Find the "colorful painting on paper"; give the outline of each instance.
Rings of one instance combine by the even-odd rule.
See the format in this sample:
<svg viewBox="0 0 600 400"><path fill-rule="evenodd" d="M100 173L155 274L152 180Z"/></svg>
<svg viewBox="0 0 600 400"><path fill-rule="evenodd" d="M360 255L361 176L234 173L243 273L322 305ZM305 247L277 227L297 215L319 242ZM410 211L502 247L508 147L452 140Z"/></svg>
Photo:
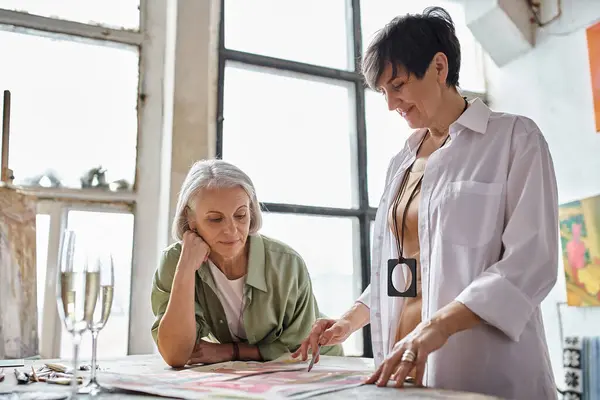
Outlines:
<svg viewBox="0 0 600 400"><path fill-rule="evenodd" d="M286 398L298 400L312 397L321 394L338 391L354 387L362 386L372 372L322 370L318 372L313 371L307 372L305 367L300 371L286 369L278 370L268 363L264 363L265 368L263 372L259 373L255 365L249 365L250 369L255 371L254 375L243 375L234 370L226 373L202 372L192 369L174 372L174 371L141 375L105 372L99 372L99 379L103 386L141 392L166 397L189 399L219 398L238 399L282 399ZM229 370L229 368L219 368L219 370ZM315 369L321 368L317 365Z"/></svg>
<svg viewBox="0 0 600 400"><path fill-rule="evenodd" d="M586 29L589 58L594 107L596 132L600 132L600 22Z"/></svg>
<svg viewBox="0 0 600 400"><path fill-rule="evenodd" d="M567 303L572 306L600 306L600 196L597 196L561 205L559 211L561 244L565 271L567 291Z"/></svg>

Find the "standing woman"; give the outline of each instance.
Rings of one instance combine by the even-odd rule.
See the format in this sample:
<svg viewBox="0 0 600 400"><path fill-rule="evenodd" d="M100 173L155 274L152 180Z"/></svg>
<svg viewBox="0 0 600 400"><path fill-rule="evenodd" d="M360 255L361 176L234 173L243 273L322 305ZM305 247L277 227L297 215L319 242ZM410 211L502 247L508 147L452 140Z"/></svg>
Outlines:
<svg viewBox="0 0 600 400"><path fill-rule="evenodd" d="M352 333L370 322L377 370L368 381L384 387L391 378L399 388L410 373L421 383L431 387L475 392L513 399L544 400L557 398L544 332L540 304L556 282L558 267L558 205L555 174L547 143L536 124L527 117L491 111L479 98L469 103L459 93L460 46L451 18L443 8L432 7L420 14L397 17L381 30L367 49L363 61L363 74L369 86L384 95L390 111L396 111L415 131L389 165L385 189L376 215L371 271L371 284L350 310L338 320L320 319L295 355L305 356L318 344L340 344Z"/></svg>

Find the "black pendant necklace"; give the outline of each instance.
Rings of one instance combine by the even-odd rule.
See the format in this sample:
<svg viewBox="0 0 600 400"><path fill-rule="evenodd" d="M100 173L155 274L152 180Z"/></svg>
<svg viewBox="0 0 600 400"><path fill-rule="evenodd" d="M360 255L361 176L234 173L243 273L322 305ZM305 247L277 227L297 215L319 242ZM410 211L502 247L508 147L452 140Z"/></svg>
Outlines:
<svg viewBox="0 0 600 400"><path fill-rule="evenodd" d="M403 196L408 184L408 179L420 150L429 132L428 130L423 137L418 147L415 155L415 159L407 169L402 180L396 197L392 206L392 216L398 254L398 258L388 259L388 296L393 297L417 297L417 260L414 258L404 258L403 253L404 237L407 212L411 203L416 195L421 185L423 179L424 173L423 173L414 187L408 199L403 211L402 218L402 225L400 231L400 235L398 234L397 219L397 211L400 201ZM406 265L411 274L410 283L406 291L402 292L398 291L394 286L393 281L393 271L399 265ZM464 108L461 114L465 112L468 106L467 98L464 98L465 104ZM438 149L444 146L450 137L449 134Z"/></svg>

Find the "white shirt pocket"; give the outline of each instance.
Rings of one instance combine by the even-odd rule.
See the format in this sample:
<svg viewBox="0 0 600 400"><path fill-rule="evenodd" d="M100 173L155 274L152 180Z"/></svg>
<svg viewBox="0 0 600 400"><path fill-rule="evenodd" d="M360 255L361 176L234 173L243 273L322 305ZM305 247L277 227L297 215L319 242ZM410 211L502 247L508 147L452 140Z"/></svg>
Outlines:
<svg viewBox="0 0 600 400"><path fill-rule="evenodd" d="M498 228L498 214L500 210L503 183L485 183L474 181L458 181L449 183L444 194L440 207L441 233L444 240L454 244L470 247L479 247L485 245L493 238L494 234Z"/></svg>

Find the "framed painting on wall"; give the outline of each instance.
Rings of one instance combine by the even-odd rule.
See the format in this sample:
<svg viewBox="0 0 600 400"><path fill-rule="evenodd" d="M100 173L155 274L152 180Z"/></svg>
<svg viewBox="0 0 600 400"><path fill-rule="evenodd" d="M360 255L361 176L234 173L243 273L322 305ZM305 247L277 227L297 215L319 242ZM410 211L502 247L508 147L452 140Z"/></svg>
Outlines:
<svg viewBox="0 0 600 400"><path fill-rule="evenodd" d="M600 22L593 25L586 30L587 42L589 57L590 71L594 106L595 122L596 132L600 132Z"/></svg>
<svg viewBox="0 0 600 400"><path fill-rule="evenodd" d="M571 306L600 306L600 196L596 196L564 204L559 207L560 235L567 293L567 303Z"/></svg>

